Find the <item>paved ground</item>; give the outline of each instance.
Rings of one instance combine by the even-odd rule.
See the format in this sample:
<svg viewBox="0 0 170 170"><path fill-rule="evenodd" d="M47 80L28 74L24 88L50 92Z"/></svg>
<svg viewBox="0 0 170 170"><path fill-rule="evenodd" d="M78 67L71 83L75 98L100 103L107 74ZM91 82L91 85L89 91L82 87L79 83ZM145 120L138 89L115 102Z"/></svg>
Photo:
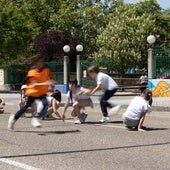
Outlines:
<svg viewBox="0 0 170 170"><path fill-rule="evenodd" d="M6 128L9 114L0 115L0 170L18 170L22 169L33 170L82 170L138 170L142 169L149 170L170 170L170 116L169 112L159 112L155 111L147 116L145 124L148 128L148 132L127 131L121 121L121 115L124 110L122 109L119 114L112 117L112 121L102 125L97 122L101 117L99 107L97 106L93 109L86 109L89 115L86 123L82 125L74 125L68 110L67 116L68 120L65 124L59 120L46 120L42 121L43 127L39 129L32 128L30 124L31 118L22 118L17 122L15 132L9 132ZM16 110L17 96L13 95L9 96L5 95L8 104L5 111L14 113ZM124 100L120 98L119 102ZM130 100L131 97L125 101Z"/></svg>

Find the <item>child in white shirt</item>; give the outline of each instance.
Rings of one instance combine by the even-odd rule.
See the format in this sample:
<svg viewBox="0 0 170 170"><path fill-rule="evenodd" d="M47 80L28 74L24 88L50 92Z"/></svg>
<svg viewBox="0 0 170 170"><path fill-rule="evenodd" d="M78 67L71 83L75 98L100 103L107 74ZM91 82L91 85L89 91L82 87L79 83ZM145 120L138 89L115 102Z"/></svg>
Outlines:
<svg viewBox="0 0 170 170"><path fill-rule="evenodd" d="M152 92L147 89L146 90L142 92L141 96L138 96L133 99L125 112L122 117L124 123L128 129L130 129L137 128L139 132L140 131L146 131L143 129L143 125L145 118L147 112L151 112L151 106L146 102L149 101L152 97Z"/></svg>
<svg viewBox="0 0 170 170"><path fill-rule="evenodd" d="M110 117L113 112L115 112L115 108L118 111L120 109L120 105L117 106L119 107L115 107L107 101L109 100L109 99L114 96L114 95L118 89L118 86L116 82L108 75L104 73L100 72L99 73L99 68L95 66L91 66L88 70L89 75L92 79L96 79L97 85L94 89L88 92L88 91L85 93L92 95L97 91L101 89L105 91L104 92L100 99L100 105L103 116L103 118L99 121L102 123L107 121L110 120ZM110 113L108 113L107 108L111 108Z"/></svg>
<svg viewBox="0 0 170 170"><path fill-rule="evenodd" d="M76 119L75 124L79 124L84 123L86 118L87 118L87 114L83 113L81 113L81 110L85 108L83 107L91 106L91 107L93 106L92 101L89 96L82 93L85 89L81 87L78 87L77 82L77 80L72 80L74 81L69 81L69 91L68 91L66 104L65 104L62 116L63 122L65 119L65 114L67 110L67 109L71 102L72 107L72 111L71 114L73 117L77 117L77 121Z"/></svg>

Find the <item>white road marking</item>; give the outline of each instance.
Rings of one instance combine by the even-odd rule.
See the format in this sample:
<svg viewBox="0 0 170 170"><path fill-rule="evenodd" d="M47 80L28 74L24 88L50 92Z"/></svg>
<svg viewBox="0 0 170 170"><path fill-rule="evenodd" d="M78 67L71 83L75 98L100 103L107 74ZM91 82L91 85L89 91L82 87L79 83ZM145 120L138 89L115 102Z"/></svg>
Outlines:
<svg viewBox="0 0 170 170"><path fill-rule="evenodd" d="M101 124L93 124L96 126L111 127L112 128L113 127L114 128L125 129L125 127L113 125Z"/></svg>
<svg viewBox="0 0 170 170"><path fill-rule="evenodd" d="M7 164L14 166L18 168L21 168L25 170L41 170L43 169L36 168L22 163L16 162L16 161L5 158L0 158L0 161Z"/></svg>
<svg viewBox="0 0 170 170"><path fill-rule="evenodd" d="M99 126L107 127L114 128L125 129L125 127L113 125L103 124L99 124L95 123L97 124L92 124L90 125ZM65 122L74 123L74 121L70 120L65 120L67 121Z"/></svg>

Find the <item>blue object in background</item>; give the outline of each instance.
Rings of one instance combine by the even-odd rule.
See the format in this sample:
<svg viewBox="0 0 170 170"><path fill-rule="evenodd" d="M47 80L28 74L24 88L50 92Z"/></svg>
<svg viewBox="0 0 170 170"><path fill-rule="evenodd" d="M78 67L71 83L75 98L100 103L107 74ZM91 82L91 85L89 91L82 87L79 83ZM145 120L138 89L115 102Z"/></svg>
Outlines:
<svg viewBox="0 0 170 170"><path fill-rule="evenodd" d="M148 80L148 86L149 90L151 90L152 92L153 88L155 88L155 87L152 81L154 80Z"/></svg>
<svg viewBox="0 0 170 170"><path fill-rule="evenodd" d="M53 91L58 90L62 93L65 94L67 94L68 90L68 85L62 84L57 84L59 85L55 85L53 88Z"/></svg>

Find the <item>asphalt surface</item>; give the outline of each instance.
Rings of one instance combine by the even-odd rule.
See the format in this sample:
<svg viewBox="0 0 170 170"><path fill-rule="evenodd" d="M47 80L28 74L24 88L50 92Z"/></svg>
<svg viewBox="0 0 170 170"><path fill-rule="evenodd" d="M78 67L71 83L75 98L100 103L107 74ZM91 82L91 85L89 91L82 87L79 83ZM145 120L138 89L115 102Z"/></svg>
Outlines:
<svg viewBox="0 0 170 170"><path fill-rule="evenodd" d="M73 124L73 120L70 115L70 109L67 113L67 120L64 124L61 120L53 119L47 119L42 122L43 127L38 129L33 128L30 123L31 119L29 114L24 118L19 119L13 132L7 131L7 123L10 113L14 113L18 108L19 94L6 94L3 96L5 99L7 104L5 109L7 114L0 114L0 170L19 170L23 169L32 170L98 170L138 170L142 169L149 170L170 170L170 112L161 112L155 111L147 115L146 120L144 125L148 127L147 132L127 131L122 123L121 116L124 111L124 108L117 114L113 116L110 122L103 124L99 124L98 122L101 118L100 108L97 104L94 109L88 108L86 110L88 117L86 123L81 125L77 125ZM118 101L123 103L124 99L122 96ZM130 97L126 98L127 102L132 98ZM62 112L62 107L59 111Z"/></svg>
<svg viewBox="0 0 170 170"><path fill-rule="evenodd" d="M124 110L122 109L118 114L113 116L111 121L105 124L99 124L98 121L101 117L99 106L92 109L85 109L88 114L87 123L80 125L73 124L73 120L70 115L70 111L67 112L67 116L68 120L64 123L59 120L54 119L50 119L42 121L43 127L38 129L31 127L31 119L28 114L26 118L21 118L17 123L14 132L9 132L7 129L7 122L10 114L4 114L0 115L0 170L18 170L22 169L35 170L41 169L46 170L80 170L78 169L87 170L136 170L144 169L153 170L166 170L170 169L170 116L169 112L153 112L147 116L145 124L148 128L147 132L127 131L121 121L121 116ZM17 105L10 105L6 106L6 111L9 113L14 113L17 109ZM11 103L12 99L7 102Z"/></svg>

